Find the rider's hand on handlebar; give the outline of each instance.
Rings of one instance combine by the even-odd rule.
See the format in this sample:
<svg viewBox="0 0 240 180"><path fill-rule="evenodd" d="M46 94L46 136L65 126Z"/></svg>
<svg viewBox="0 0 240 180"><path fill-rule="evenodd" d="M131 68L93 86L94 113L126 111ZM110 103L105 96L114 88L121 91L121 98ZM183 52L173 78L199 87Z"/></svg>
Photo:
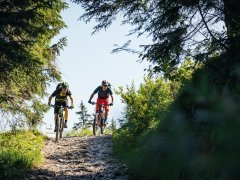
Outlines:
<svg viewBox="0 0 240 180"><path fill-rule="evenodd" d="M94 102L93 102L90 100L87 102L93 105L96 103Z"/></svg>
<svg viewBox="0 0 240 180"><path fill-rule="evenodd" d="M113 103L108 104L111 106L113 106Z"/></svg>
<svg viewBox="0 0 240 180"><path fill-rule="evenodd" d="M72 105L68 108L73 109L74 107L74 105Z"/></svg>

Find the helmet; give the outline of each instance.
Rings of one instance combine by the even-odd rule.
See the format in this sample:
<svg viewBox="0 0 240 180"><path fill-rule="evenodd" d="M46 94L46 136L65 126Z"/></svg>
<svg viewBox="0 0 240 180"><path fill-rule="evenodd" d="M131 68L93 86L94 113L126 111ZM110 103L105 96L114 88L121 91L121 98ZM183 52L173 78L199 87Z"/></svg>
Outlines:
<svg viewBox="0 0 240 180"><path fill-rule="evenodd" d="M63 82L62 85L63 88L69 88L69 84L67 82Z"/></svg>
<svg viewBox="0 0 240 180"><path fill-rule="evenodd" d="M102 83L103 86L108 86L108 82L105 80L103 80Z"/></svg>

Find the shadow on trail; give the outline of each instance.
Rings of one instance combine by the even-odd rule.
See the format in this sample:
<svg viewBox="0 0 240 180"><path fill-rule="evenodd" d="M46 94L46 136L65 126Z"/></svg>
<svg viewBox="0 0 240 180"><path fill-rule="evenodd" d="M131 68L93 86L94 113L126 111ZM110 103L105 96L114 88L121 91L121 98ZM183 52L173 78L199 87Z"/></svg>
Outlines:
<svg viewBox="0 0 240 180"><path fill-rule="evenodd" d="M53 179L60 180L73 180L77 179L86 180L91 180L95 179L100 180L100 179L105 180L109 179L124 180L129 179L127 175L126 174L122 174L117 172L115 174L109 174L109 171L107 170L102 172L98 172L94 174L77 175L65 175L63 174L57 175L53 172L46 170L35 170L31 172L33 174L30 176L28 176L23 179L25 179L31 180L29 179L35 180L40 179L38 180L47 179L55 180ZM36 175L33 175L34 174ZM114 175L114 178L113 176Z"/></svg>

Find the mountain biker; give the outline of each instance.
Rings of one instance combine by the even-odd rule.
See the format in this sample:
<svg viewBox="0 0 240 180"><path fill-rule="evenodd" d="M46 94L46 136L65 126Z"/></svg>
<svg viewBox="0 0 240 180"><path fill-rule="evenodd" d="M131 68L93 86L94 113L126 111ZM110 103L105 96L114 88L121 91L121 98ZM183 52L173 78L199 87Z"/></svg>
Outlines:
<svg viewBox="0 0 240 180"><path fill-rule="evenodd" d="M66 106L68 105L68 101L67 97L69 96L69 97L71 101L71 108L74 108L73 99L71 91L69 90L69 86L67 82L61 82L63 83L59 83L56 89L49 98L48 101L48 105L51 105L51 101L54 96L55 98L55 105L54 109L55 121L55 127L54 132L56 132L56 126L57 112L58 114L60 107L58 106L62 106L66 108L64 110L65 112L65 118L64 128L67 128L68 114L68 108Z"/></svg>
<svg viewBox="0 0 240 180"><path fill-rule="evenodd" d="M108 113L110 109L109 106L110 105L111 107L113 104L113 95L112 91L109 86L110 84L105 80L103 80L101 85L97 87L91 95L89 100L88 103L93 104L95 104L91 101L95 94L98 93L98 96L96 104L96 110L98 113L99 108L98 104L104 104L105 110L106 108L105 115L104 124L105 126L107 121L108 115ZM109 104L109 100L109 96L111 96L111 103Z"/></svg>

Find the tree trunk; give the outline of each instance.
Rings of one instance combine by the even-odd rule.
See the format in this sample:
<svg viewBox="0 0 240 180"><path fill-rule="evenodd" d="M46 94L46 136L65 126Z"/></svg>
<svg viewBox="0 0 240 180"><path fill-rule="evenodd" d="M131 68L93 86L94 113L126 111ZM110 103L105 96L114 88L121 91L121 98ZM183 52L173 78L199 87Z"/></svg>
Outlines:
<svg viewBox="0 0 240 180"><path fill-rule="evenodd" d="M240 63L240 57L239 59L240 49L240 1L238 0L223 0L224 4L225 23L227 28L228 44L229 44L230 50L229 49L232 59L233 63Z"/></svg>

